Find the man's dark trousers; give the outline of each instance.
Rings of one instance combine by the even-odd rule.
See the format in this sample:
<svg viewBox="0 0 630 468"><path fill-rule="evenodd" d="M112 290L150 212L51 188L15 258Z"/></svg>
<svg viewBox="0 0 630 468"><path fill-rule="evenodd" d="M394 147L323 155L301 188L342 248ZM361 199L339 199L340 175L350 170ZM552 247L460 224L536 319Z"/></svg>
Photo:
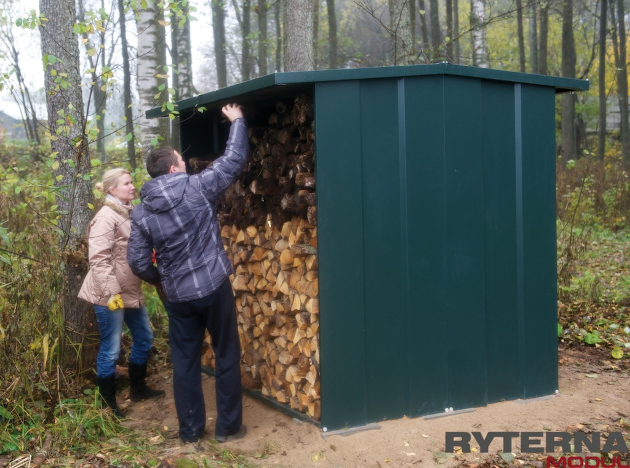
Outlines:
<svg viewBox="0 0 630 468"><path fill-rule="evenodd" d="M215 436L224 436L233 434L240 428L242 421L242 399L240 361L240 347L234 298L230 282L227 278L219 288L206 297L179 303L165 303L169 318L169 334L174 373L174 393L176 409L180 427L179 436L185 442L193 442L199 440L203 434L206 421L205 406L201 382L201 353L205 330L210 333L216 360L215 366L217 417L215 428Z"/></svg>

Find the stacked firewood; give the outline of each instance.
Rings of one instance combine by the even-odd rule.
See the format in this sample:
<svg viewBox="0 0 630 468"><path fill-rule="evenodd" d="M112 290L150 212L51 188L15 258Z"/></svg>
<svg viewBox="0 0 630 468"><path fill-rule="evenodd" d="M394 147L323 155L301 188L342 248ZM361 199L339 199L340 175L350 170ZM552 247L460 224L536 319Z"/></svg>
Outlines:
<svg viewBox="0 0 630 468"><path fill-rule="evenodd" d="M320 415L318 270L312 113L312 102L300 95L290 107L280 101L265 117L266 127L255 121L249 130L253 153L242 177L227 192L219 207L222 239L236 271L231 278L235 294L242 353L241 370L243 386L252 389L260 389L263 394L318 419ZM201 363L214 367L214 359L209 336Z"/></svg>

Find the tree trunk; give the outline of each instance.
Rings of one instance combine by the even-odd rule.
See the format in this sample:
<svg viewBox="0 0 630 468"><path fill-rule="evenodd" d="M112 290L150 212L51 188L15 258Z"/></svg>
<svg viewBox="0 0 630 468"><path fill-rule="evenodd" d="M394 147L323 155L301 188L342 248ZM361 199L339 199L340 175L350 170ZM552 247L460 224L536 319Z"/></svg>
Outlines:
<svg viewBox="0 0 630 468"><path fill-rule="evenodd" d="M125 132L127 144L127 157L133 170L136 170L135 143L135 139L133 120L133 112L131 107L132 103L131 96L131 73L129 65L128 43L126 29L126 21L123 0L118 0L121 45L123 64L123 90L125 114Z"/></svg>
<svg viewBox="0 0 630 468"><path fill-rule="evenodd" d="M429 46L429 36L427 20L426 13L427 13L425 4L425 0L418 0L418 6L420 17L421 32L422 40L422 50L426 52L426 51Z"/></svg>
<svg viewBox="0 0 630 468"><path fill-rule="evenodd" d="M276 39L275 69L276 72L280 72L282 64L282 36L280 16L280 8L281 2L277 0L275 8L275 17Z"/></svg>
<svg viewBox="0 0 630 468"><path fill-rule="evenodd" d="M178 73L174 73L173 84L176 93L175 96L176 101L192 97L194 93L192 63L190 19L188 19L189 11L188 5L181 8L182 16L173 18L172 25L172 44L171 49L175 54L175 59L172 63L176 65L176 69Z"/></svg>
<svg viewBox="0 0 630 468"><path fill-rule="evenodd" d="M599 162L604 160L606 136L606 86L605 79L606 57L606 42L607 4L607 0L601 0L599 39L599 112L598 137L598 152L597 154Z"/></svg>
<svg viewBox="0 0 630 468"><path fill-rule="evenodd" d="M318 53L319 31L319 0L313 0L313 42L314 64L314 68L318 70Z"/></svg>
<svg viewBox="0 0 630 468"><path fill-rule="evenodd" d="M284 4L284 67L285 71L303 71L312 70L314 65L312 37L313 27L313 13L312 0L286 0Z"/></svg>
<svg viewBox="0 0 630 468"><path fill-rule="evenodd" d="M517 26L517 30L519 53L519 68L520 72L526 72L526 62L525 51L524 38L523 23L522 0L516 0Z"/></svg>
<svg viewBox="0 0 630 468"><path fill-rule="evenodd" d="M251 0L243 0L242 9L242 51L241 80L244 81L251 79L252 65L252 61L250 47L251 19Z"/></svg>
<svg viewBox="0 0 630 468"><path fill-rule="evenodd" d="M163 16L161 9L152 1L148 0L146 9L140 8L137 13L138 44L137 49L138 58L137 63L137 82L139 101L139 122L141 130L141 137L143 152L148 152L162 140L168 140L170 137L168 133L168 122L164 119L146 119L145 112L150 109L160 106L167 98L167 93L160 93L159 87L164 78L158 78L158 74L165 74L162 67L166 65L165 46L165 34L164 29L158 22ZM159 100L154 97L160 95Z"/></svg>
<svg viewBox="0 0 630 468"><path fill-rule="evenodd" d="M215 60L217 72L217 80L219 89L227 86L226 50L225 49L226 40L225 31L225 12L223 2L220 0L210 0L210 4L212 13Z"/></svg>
<svg viewBox="0 0 630 468"><path fill-rule="evenodd" d="M628 86L626 50L625 12L623 0L618 0L617 3L618 12L617 16L619 25L618 27L619 41L619 64L617 68L618 80L618 89L620 97L620 107L621 121L620 134L622 145L622 150L624 165L627 169L630 165L630 136L629 131Z"/></svg>
<svg viewBox="0 0 630 468"><path fill-rule="evenodd" d="M327 0L328 25L329 31L329 68L334 69L338 68L337 53L337 25L335 7L335 0Z"/></svg>
<svg viewBox="0 0 630 468"><path fill-rule="evenodd" d="M536 3L532 2L530 5L529 32L530 58L530 65L531 73L538 73L538 57L537 30Z"/></svg>
<svg viewBox="0 0 630 468"><path fill-rule="evenodd" d="M454 18L453 25L454 31L456 36L459 36L459 15L458 0L453 0L453 20ZM459 37L455 40L454 49L454 63L459 65L460 61L460 48Z"/></svg>
<svg viewBox="0 0 630 468"><path fill-rule="evenodd" d="M389 0L390 26L392 45L392 61L394 65L409 64L413 56L413 49L409 5L408 0Z"/></svg>
<svg viewBox="0 0 630 468"><path fill-rule="evenodd" d="M538 73L544 75L548 74L547 58L548 52L548 37L549 1L541 3L540 8L540 18L539 39L538 44L539 48L538 59Z"/></svg>
<svg viewBox="0 0 630 468"><path fill-rule="evenodd" d="M259 76L263 76L268 73L267 60L268 56L267 51L268 38L267 17L267 5L266 0L258 0L258 28L259 32L258 41L258 54Z"/></svg>
<svg viewBox="0 0 630 468"><path fill-rule="evenodd" d="M452 21L453 17L452 8L452 0L446 0L446 23L447 33L446 54L446 58L448 62L453 62L453 26Z"/></svg>
<svg viewBox="0 0 630 468"><path fill-rule="evenodd" d="M575 78L576 70L576 58L573 28L573 0L564 0L563 12L562 37L562 76L569 78ZM576 157L575 124L575 94L562 94L562 159L564 163Z"/></svg>
<svg viewBox="0 0 630 468"><path fill-rule="evenodd" d="M429 0L430 14L431 43L431 55L432 61L435 61L439 58L440 52L439 53L441 42L441 35L439 19L439 5L438 0Z"/></svg>
<svg viewBox="0 0 630 468"><path fill-rule="evenodd" d="M488 51L486 39L486 29L485 4L484 0L471 0L471 22L473 54L473 65L478 67L485 68L489 67Z"/></svg>
<svg viewBox="0 0 630 468"><path fill-rule="evenodd" d="M54 180L61 196L56 199L60 212L64 213L59 221L58 226L63 233L59 240L66 277L63 301L64 322L66 334L63 338L65 358L76 358L75 350L80 351L77 369L81 371L93 366L98 349L98 333L91 304L78 299L77 295L87 272L87 253L84 242L87 226L93 214L87 204L92 201L92 190L90 181L83 178L90 170L89 149L85 132L85 120L79 66L78 38L73 32L76 16L74 0L40 0L40 13L47 19L40 28L42 53L45 65L45 91L50 132L58 137L50 143L52 151L56 153L55 159ZM68 86L64 88L55 80L59 75L63 77ZM45 60L51 56L57 57L58 61Z"/></svg>

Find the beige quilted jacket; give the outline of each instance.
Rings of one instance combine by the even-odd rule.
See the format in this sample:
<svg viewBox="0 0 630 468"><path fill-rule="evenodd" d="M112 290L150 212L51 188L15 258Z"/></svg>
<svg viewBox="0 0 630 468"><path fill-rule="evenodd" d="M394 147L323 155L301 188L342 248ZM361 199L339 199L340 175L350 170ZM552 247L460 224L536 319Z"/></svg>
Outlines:
<svg viewBox="0 0 630 468"><path fill-rule="evenodd" d="M141 279L133 274L127 262L127 245L131 229L129 216L132 206L127 207L108 200L95 216L88 226L87 238L88 242L90 268L79 293L78 297L94 304L106 306L109 299L112 295L120 293L126 308L137 308L144 303L141 287Z"/></svg>

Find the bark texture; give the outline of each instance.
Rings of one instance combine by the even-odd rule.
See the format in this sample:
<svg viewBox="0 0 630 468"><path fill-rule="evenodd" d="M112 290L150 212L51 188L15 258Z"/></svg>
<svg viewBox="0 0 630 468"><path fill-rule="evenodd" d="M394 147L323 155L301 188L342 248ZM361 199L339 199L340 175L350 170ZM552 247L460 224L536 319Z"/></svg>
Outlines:
<svg viewBox="0 0 630 468"><path fill-rule="evenodd" d="M91 182L81 177L90 171L90 162L87 140L85 136L85 120L79 66L78 38L73 32L76 16L74 0L40 0L40 12L48 20L40 26L42 56L52 55L60 59L55 63L47 63L45 74L45 89L50 132L53 137L51 143L52 151L56 153L55 183L63 196L57 199L59 210L68 214L62 215L58 226L63 233L59 240L65 266L66 280L63 300L64 322L66 333L63 350L80 350L76 364L79 371L93 366L98 348L98 333L91 305L76 298L87 270L87 253L84 238L92 213L87 204L92 201ZM51 70L56 70L56 76L65 78L66 86L60 86ZM63 358L75 359L78 354L68 351Z"/></svg>
<svg viewBox="0 0 630 468"><path fill-rule="evenodd" d="M136 167L135 146L135 139L133 117L131 94L131 73L129 64L128 43L127 39L126 22L123 0L118 0L121 44L123 63L123 91L125 111L125 135L132 135L127 141L127 156L131 166L135 171Z"/></svg>
<svg viewBox="0 0 630 468"><path fill-rule="evenodd" d="M164 119L146 119L145 112L150 109L161 105L164 97L157 101L154 96L160 93L158 88L165 79L157 77L158 73L163 76L167 74L162 67L166 64L165 34L164 27L157 22L163 19L163 12L154 1L147 1L147 9L138 9L137 20L138 42L137 55L137 83L139 99L139 106L142 148L145 153L153 147L152 140L160 138L169 139L168 130L168 122Z"/></svg>
<svg viewBox="0 0 630 468"><path fill-rule="evenodd" d="M486 37L486 30L485 25L486 21L485 6L484 0L471 0L471 24L472 34L471 32L473 51L473 65L483 68L488 68L489 64L488 51Z"/></svg>
<svg viewBox="0 0 630 468"><path fill-rule="evenodd" d="M267 13L267 4L266 0L258 0L258 28L259 32L258 41L258 54L259 76L265 76L268 72L267 62L268 58L267 48L268 40Z"/></svg>
<svg viewBox="0 0 630 468"><path fill-rule="evenodd" d="M562 36L562 76L569 78L575 78L576 71L576 57L573 27L573 0L564 0L563 13ZM575 124L575 94L562 94L562 160L566 163L567 161L576 157Z"/></svg>
<svg viewBox="0 0 630 468"><path fill-rule="evenodd" d="M305 71L314 69L314 59L312 34L313 30L313 0L286 0L284 4L284 71Z"/></svg>
<svg viewBox="0 0 630 468"><path fill-rule="evenodd" d="M329 34L328 38L329 44L329 68L334 69L338 67L337 54L338 54L337 31L337 24L335 8L335 0L327 0L327 6L328 22Z"/></svg>
<svg viewBox="0 0 630 468"><path fill-rule="evenodd" d="M390 26L392 45L392 61L394 65L409 64L413 56L413 47L409 4L409 0L389 0Z"/></svg>
<svg viewBox="0 0 630 468"><path fill-rule="evenodd" d="M227 86L227 78L226 55L225 47L226 43L225 22L225 14L224 5L221 0L210 0L212 13L215 58L217 73L218 88L223 88Z"/></svg>
<svg viewBox="0 0 630 468"><path fill-rule="evenodd" d="M599 112L598 135L598 158L601 162L604 160L606 133L606 85L605 80L606 58L606 40L607 10L607 0L601 0L599 32Z"/></svg>

